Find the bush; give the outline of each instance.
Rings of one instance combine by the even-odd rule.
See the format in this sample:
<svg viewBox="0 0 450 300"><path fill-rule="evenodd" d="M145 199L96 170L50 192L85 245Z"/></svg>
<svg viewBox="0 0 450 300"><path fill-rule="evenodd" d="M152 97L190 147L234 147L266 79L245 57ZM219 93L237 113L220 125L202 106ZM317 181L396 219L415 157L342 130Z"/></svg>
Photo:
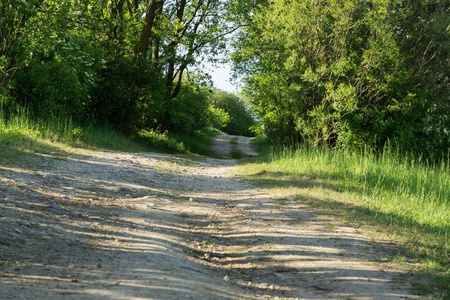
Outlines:
<svg viewBox="0 0 450 300"><path fill-rule="evenodd" d="M171 117L169 129L178 132L192 133L207 125L208 121L208 109L209 105L207 99L207 90L198 87L188 82L184 82L182 89L176 98L172 100L171 105L169 108Z"/></svg>
<svg viewBox="0 0 450 300"><path fill-rule="evenodd" d="M216 129L221 130L225 128L229 123L230 121L230 117L228 113L223 109L214 107L215 106L211 106L208 108L209 120L209 125Z"/></svg>
<svg viewBox="0 0 450 300"><path fill-rule="evenodd" d="M68 117L78 119L83 116L85 107L89 100L89 96L87 88L81 83L74 69L63 62L59 61L50 61L31 65L19 71L15 77L13 93L18 103L29 108L36 117Z"/></svg>
<svg viewBox="0 0 450 300"><path fill-rule="evenodd" d="M222 110L228 114L230 119L228 123L222 129L229 134L252 136L253 134L250 129L255 123L252 115L249 109L244 102L244 101L235 95L224 91L219 90L215 90L210 98L210 102L214 107Z"/></svg>
<svg viewBox="0 0 450 300"><path fill-rule="evenodd" d="M104 123L111 124L116 128L122 131L131 131L146 128L153 128L160 113L161 99L164 91L161 90L160 77L150 72L150 66L145 62L137 62L130 59L122 58L113 61L107 64L106 68L101 72L99 82L93 93L93 99L90 108L90 117Z"/></svg>
<svg viewBox="0 0 450 300"><path fill-rule="evenodd" d="M165 151L179 153L183 153L187 152L187 151L183 143L181 143L174 139L169 136L167 132L163 133L164 134L159 134L153 131L148 131L142 130L137 133L136 138L139 143L151 148Z"/></svg>

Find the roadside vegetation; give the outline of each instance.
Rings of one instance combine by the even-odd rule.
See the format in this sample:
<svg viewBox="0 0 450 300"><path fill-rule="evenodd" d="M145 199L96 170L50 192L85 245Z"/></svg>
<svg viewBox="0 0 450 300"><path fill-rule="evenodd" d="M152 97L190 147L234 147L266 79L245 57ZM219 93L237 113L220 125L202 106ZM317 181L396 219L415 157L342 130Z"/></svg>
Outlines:
<svg viewBox="0 0 450 300"><path fill-rule="evenodd" d="M369 151L351 152L304 146L294 147L274 147L267 144L261 146L261 156L257 162L248 162L240 167L239 173L245 174L246 178L260 185L274 189L280 195L289 195L302 202L319 209L338 216L362 229L373 233L375 237L384 234L397 241L401 251L392 257L393 261L402 262L417 259L420 263L418 270L431 278L430 282L418 282L415 286L419 293L436 295L444 298L448 296L450 291L450 168L449 162L428 163L426 159L401 154L387 147L379 153Z"/></svg>
<svg viewBox="0 0 450 300"><path fill-rule="evenodd" d="M265 135L272 141L280 143L300 143L358 151L366 146L379 152L390 141L396 141L399 150L437 159L447 155L450 144L450 91L449 84L450 64L448 58L450 54L449 34L450 12L448 1L432 0L417 1L351 0L296 0L292 1L272 0L259 7L252 16L252 23L239 32L240 37L236 42L236 52L232 54L236 70L243 78L245 88L255 113L260 121L257 128L258 132Z"/></svg>
<svg viewBox="0 0 450 300"><path fill-rule="evenodd" d="M209 142L212 132L203 128L223 129L238 123L237 114L247 120L253 120L248 109L238 97L214 90L210 76L201 70L200 58L207 57L206 63L214 62L216 54L224 51L230 34L241 27L239 16L249 10L227 1L110 1L106 3L101 1L43 0L21 1L7 0L0 2L0 111L0 144L25 148L52 148L55 143L133 151L147 149L181 153L209 154ZM249 126L240 126L238 134L246 134Z"/></svg>
<svg viewBox="0 0 450 300"><path fill-rule="evenodd" d="M173 153L184 153L209 155L211 151L211 138L220 132L215 129L206 127L189 134L165 133L159 134L152 131L142 131L132 134L125 134L106 126L97 125L93 122L79 125L68 118L60 118L41 120L34 120L24 109L18 109L15 113L7 115L0 111L0 146L2 150L0 154L0 163L4 163L8 160L12 161L21 153L34 153L64 155L66 147L72 147L92 149L103 149L132 152L153 151Z"/></svg>
<svg viewBox="0 0 450 300"><path fill-rule="evenodd" d="M243 153L239 148L238 146L239 142L238 143L238 138L234 138L230 140L230 144L232 145L232 148L230 152L232 158L234 159L238 159L242 158L244 154Z"/></svg>
<svg viewBox="0 0 450 300"><path fill-rule="evenodd" d="M413 257L421 261L421 270L434 278L432 283L424 284L422 293L435 293L435 286L443 298L448 297L450 270L450 181L449 28L450 18L448 1L323 0L243 0L143 1L4 0L0 5L0 164L13 162L23 153L35 153L64 155L66 147L74 147L138 152L157 151L210 155L211 137L220 132L236 135L259 135L277 146L262 146L260 159L240 167L250 180L293 195L315 207L337 214L359 226L388 234L402 245L404 251L399 257ZM236 76L241 78L244 86L239 96L215 89L208 74L203 71L205 64L217 62L218 54L230 52L230 44L234 52L230 56ZM233 158L240 158L242 154L233 140Z"/></svg>

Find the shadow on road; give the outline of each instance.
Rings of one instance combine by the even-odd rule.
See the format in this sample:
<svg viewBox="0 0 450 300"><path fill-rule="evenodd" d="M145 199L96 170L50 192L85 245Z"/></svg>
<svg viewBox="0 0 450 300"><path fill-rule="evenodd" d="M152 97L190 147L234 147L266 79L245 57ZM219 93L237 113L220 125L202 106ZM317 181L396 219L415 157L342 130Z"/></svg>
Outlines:
<svg viewBox="0 0 450 300"><path fill-rule="evenodd" d="M0 289L4 298L125 299L181 299L234 299L268 297L293 297L327 299L344 297L394 299L405 295L404 289L394 285L392 281L398 273L373 266L385 261L386 251L395 251L395 246L387 242L369 241L348 229L337 226L328 218L310 211L306 206L295 203L281 205L249 184L222 174L233 164L226 160L192 159L188 157L146 153L129 154L105 152L97 155L77 155L64 158L34 157L20 167L0 167L1 176L0 189L2 200L0 214L1 239L0 248Z"/></svg>

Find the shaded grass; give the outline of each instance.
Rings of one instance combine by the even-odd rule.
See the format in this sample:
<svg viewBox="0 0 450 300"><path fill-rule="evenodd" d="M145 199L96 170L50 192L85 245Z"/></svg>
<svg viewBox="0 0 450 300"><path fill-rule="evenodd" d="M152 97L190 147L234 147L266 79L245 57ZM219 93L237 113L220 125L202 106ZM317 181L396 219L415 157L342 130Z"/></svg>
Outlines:
<svg viewBox="0 0 450 300"><path fill-rule="evenodd" d="M172 138L183 144L188 153L193 153L203 155L212 155L212 137L222 133L218 130L211 128L207 127L188 135L187 134L173 133L169 134Z"/></svg>
<svg viewBox="0 0 450 300"><path fill-rule="evenodd" d="M125 134L118 132L107 126L100 126L92 122L81 125L74 123L71 119L57 118L51 118L38 120L31 118L25 110L19 109L14 113L7 114L0 110L0 151L0 162L10 161L21 153L34 153L58 155L65 155L67 147L74 147L92 149L104 149L129 152L141 152L150 151L176 153L192 153L206 155L211 154L211 137L219 133L214 130L206 128L191 134L158 134L151 131L141 131L134 134Z"/></svg>
<svg viewBox="0 0 450 300"><path fill-rule="evenodd" d="M140 143L149 147L154 150L162 151L170 153L186 153L204 155L210 155L212 152L212 137L220 133L212 128L204 128L193 133L188 134L184 133L168 133L158 134L152 131L138 131L136 138Z"/></svg>
<svg viewBox="0 0 450 300"><path fill-rule="evenodd" d="M233 148L230 152L232 158L235 159L241 159L244 155L242 151L236 147L233 147Z"/></svg>
<svg viewBox="0 0 450 300"><path fill-rule="evenodd" d="M239 159L243 157L244 155L244 153L239 149L238 144L238 138L234 138L230 140L230 144L232 145L232 150L231 148L230 154L233 159Z"/></svg>
<svg viewBox="0 0 450 300"><path fill-rule="evenodd" d="M282 148L275 149L266 147L262 152L260 159L254 163L250 162L240 167L240 171L247 175L248 179L267 187L278 189L277 193L290 193L299 200L319 209L325 210L359 226L366 226L373 232L383 232L400 243L404 251L403 255L417 259L421 262L422 270L432 281L422 285L421 292L426 293L438 292L444 298L450 294L450 244L449 240L450 224L450 172L448 163L428 164L420 159L403 156L387 148L380 156L368 152L354 153L306 147L296 149Z"/></svg>
<svg viewBox="0 0 450 300"><path fill-rule="evenodd" d="M14 149L40 153L63 153L65 147L69 146L96 149L94 148L124 151L133 151L135 152L149 150L145 145L140 144L128 136L117 132L110 128L103 126L99 126L92 123L88 123L81 126L73 122L69 119L61 118L50 118L37 120L30 117L25 110L19 110L18 112L7 116L4 112L0 112L0 143Z"/></svg>

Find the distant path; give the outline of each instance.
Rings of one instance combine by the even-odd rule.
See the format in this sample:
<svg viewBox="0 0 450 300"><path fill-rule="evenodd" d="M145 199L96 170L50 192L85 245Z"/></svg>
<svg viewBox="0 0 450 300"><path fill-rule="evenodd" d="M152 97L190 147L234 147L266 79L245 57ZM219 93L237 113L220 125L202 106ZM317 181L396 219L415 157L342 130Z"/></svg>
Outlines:
<svg viewBox="0 0 450 300"><path fill-rule="evenodd" d="M244 157L256 156L258 155L251 142L256 138L252 137L248 137L232 135L217 135L213 140L213 151L215 156L222 157L227 157L231 158L231 152L233 148L233 144L231 144L231 140L236 139L238 143L237 145L239 150L243 153Z"/></svg>

